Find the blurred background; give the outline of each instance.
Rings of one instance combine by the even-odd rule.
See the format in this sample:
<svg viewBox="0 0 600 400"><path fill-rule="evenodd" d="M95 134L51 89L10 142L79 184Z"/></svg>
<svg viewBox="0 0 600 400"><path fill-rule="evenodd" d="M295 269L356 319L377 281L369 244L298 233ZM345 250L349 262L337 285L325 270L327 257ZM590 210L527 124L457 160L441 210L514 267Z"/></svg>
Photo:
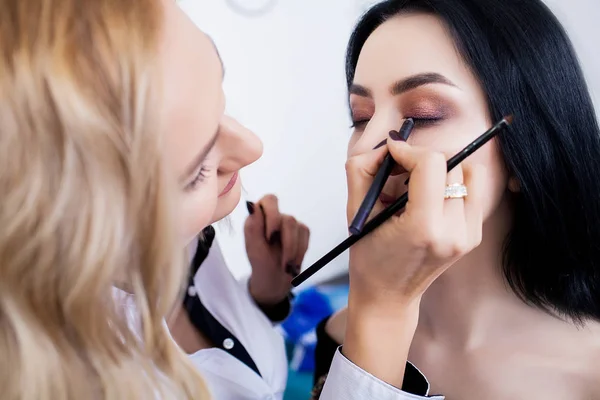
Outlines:
<svg viewBox="0 0 600 400"><path fill-rule="evenodd" d="M344 167L346 147L350 134L350 122L345 89L344 62L345 47L354 23L369 6L378 1L354 0L183 0L181 5L199 27L213 38L224 61L226 72L224 83L228 113L258 134L265 144L264 156L256 163L243 171L244 200L256 201L269 192L279 196L281 211L294 216L311 227L311 241L304 265L308 266L345 237L347 231L345 216L346 189ZM347 288L343 280L347 267L347 256L341 256L314 277L298 296L296 312L283 328L288 341L291 359L290 388L285 400L307 399L311 384L311 353L314 342L314 324L317 319L344 305ZM569 32L582 63L597 110L600 100L600 52L597 41L600 36L600 2L596 0L546 0L549 5ZM217 226L219 241L231 270L240 278L251 270L244 249L243 225L247 212L243 201L229 220Z"/></svg>

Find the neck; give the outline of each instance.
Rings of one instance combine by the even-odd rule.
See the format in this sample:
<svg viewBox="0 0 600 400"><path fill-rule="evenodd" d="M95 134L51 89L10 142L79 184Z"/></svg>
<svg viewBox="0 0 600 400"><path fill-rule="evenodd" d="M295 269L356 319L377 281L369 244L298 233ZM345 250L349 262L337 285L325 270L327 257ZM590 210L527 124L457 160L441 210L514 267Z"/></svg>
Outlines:
<svg viewBox="0 0 600 400"><path fill-rule="evenodd" d="M454 345L466 348L478 346L484 339L489 339L491 334L500 332L521 322L525 314L530 314L532 309L524 304L506 285L502 272L502 250L505 238L510 228L510 209L505 199L493 215L488 218L483 228L483 240L479 246L452 266L432 284L423 297L421 304L420 323L421 332L436 340L451 341Z"/></svg>
<svg viewBox="0 0 600 400"><path fill-rule="evenodd" d="M198 330L195 327L189 318L187 312L179 305L168 320L169 331L172 337L182 350L188 354L193 354L198 351L214 347L208 337Z"/></svg>

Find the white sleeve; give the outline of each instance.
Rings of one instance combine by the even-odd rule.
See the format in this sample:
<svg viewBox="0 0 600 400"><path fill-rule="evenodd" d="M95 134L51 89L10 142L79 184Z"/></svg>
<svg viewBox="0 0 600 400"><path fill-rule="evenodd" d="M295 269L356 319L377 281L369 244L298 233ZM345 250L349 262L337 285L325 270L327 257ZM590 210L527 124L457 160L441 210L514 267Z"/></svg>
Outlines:
<svg viewBox="0 0 600 400"><path fill-rule="evenodd" d="M444 396L428 396L427 392L423 396L405 392L386 383L358 367L345 357L338 349L333 359L325 384L321 393L320 400L368 400L372 399L383 400L426 400L424 399L444 400Z"/></svg>

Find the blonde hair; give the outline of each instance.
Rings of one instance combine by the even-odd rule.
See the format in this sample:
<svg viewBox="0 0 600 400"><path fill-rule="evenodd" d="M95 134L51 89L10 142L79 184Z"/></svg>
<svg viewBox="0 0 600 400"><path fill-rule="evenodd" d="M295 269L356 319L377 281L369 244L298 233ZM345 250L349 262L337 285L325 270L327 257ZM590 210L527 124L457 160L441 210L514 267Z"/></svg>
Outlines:
<svg viewBox="0 0 600 400"><path fill-rule="evenodd" d="M207 395L203 382L170 337L163 321L178 297L186 270L183 253L175 232L169 185L161 157L162 135L158 118L159 61L163 15L160 0L0 0L0 389L2 399L42 400L83 399L205 399ZM125 309L116 302L112 294L114 283L124 277L133 295L140 322L138 331L128 322Z"/></svg>

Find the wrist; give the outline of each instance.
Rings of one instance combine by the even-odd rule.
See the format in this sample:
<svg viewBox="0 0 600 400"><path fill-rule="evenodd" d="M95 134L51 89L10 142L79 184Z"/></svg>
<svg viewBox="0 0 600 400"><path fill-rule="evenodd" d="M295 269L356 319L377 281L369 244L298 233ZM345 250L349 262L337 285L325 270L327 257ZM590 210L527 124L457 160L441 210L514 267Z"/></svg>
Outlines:
<svg viewBox="0 0 600 400"><path fill-rule="evenodd" d="M271 307L276 306L288 298L290 292L288 289L284 294L283 290L279 291L268 290L257 285L255 280L253 280L253 276L251 276L248 282L248 290L255 303L262 307Z"/></svg>
<svg viewBox="0 0 600 400"><path fill-rule="evenodd" d="M343 352L346 357L358 366L391 385L401 389L406 362L419 317L419 299L407 302L396 301L363 302L351 296L349 300L347 323Z"/></svg>
<svg viewBox="0 0 600 400"><path fill-rule="evenodd" d="M359 298L354 297L350 293L346 318L346 335L350 330L354 336L365 335L384 339L391 336L395 341L405 338L410 342L411 341L417 326L419 314L420 298L409 301L391 300L366 302Z"/></svg>

